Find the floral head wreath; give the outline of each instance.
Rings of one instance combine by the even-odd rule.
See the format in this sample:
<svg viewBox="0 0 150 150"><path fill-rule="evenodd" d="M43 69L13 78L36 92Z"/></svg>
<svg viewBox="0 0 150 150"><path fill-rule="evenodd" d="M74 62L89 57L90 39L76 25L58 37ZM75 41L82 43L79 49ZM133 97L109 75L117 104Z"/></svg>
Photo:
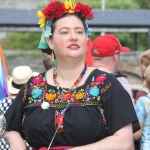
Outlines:
<svg viewBox="0 0 150 150"><path fill-rule="evenodd" d="M47 41L46 39L53 34L51 32L51 26L50 28L53 19L62 17L64 13L65 15L66 13L73 14L80 14L81 17L85 20L90 20L94 17L94 13L91 10L93 9L87 5L84 4L80 2L76 3L75 3L71 0L66 0L63 2L59 2L58 0L54 0L54 1L49 2L45 8L41 11L39 11L38 10L37 15L40 19L38 23L41 26L39 27L44 29L43 30L40 43L39 44L38 48L43 49L49 48L48 47ZM88 28L88 24L86 24L86 28L87 28L86 32L87 36L91 34L91 30L92 29Z"/></svg>

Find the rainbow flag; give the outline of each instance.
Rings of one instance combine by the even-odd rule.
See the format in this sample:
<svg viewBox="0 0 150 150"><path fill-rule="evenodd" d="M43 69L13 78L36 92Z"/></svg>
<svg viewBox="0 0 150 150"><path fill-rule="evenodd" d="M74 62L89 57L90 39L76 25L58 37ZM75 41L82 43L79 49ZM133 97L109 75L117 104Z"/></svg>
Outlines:
<svg viewBox="0 0 150 150"><path fill-rule="evenodd" d="M8 78L8 74L5 60L1 45L0 46L0 100L1 100L6 97L8 96L8 90L7 86Z"/></svg>

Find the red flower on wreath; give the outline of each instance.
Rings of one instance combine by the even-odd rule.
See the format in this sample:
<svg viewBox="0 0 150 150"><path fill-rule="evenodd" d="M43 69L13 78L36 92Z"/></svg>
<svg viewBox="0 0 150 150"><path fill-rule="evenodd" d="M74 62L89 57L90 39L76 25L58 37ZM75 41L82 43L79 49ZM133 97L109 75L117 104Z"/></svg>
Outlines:
<svg viewBox="0 0 150 150"><path fill-rule="evenodd" d="M84 6L84 4L79 2L76 4L74 11L75 9L75 13L79 13L81 10L82 12L82 10Z"/></svg>
<svg viewBox="0 0 150 150"><path fill-rule="evenodd" d="M82 16L88 18L88 19L92 19L94 15L94 13L90 11L93 9L87 5L84 5L82 12Z"/></svg>
<svg viewBox="0 0 150 150"><path fill-rule="evenodd" d="M47 19L48 20L52 20L54 18L60 18L65 12L65 8L64 3L57 2L59 1L57 0L53 1L55 2L51 1L42 11L45 15Z"/></svg>
<svg viewBox="0 0 150 150"><path fill-rule="evenodd" d="M61 4L57 7L56 11L55 18L60 18L65 12L65 8L64 3L59 3Z"/></svg>
<svg viewBox="0 0 150 150"><path fill-rule="evenodd" d="M54 17L54 11L55 13L56 9L57 4L56 6L57 2L55 1L53 2L52 0L42 11L45 15L48 20L52 20Z"/></svg>
<svg viewBox="0 0 150 150"><path fill-rule="evenodd" d="M94 13L90 11L93 9L87 5L85 5L82 3L78 2L76 5L75 9L75 13L79 13L81 10L81 16L86 18L87 19L92 19L94 15Z"/></svg>

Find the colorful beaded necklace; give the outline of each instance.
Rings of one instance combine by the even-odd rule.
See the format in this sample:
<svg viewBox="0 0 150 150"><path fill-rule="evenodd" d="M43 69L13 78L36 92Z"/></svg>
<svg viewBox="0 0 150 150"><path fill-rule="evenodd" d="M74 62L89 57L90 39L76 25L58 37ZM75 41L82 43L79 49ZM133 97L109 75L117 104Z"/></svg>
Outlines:
<svg viewBox="0 0 150 150"><path fill-rule="evenodd" d="M87 69L86 63L84 67L84 68L79 77L72 86L73 87L66 89L68 88L62 88L58 82L57 79L57 68L56 67L54 68L53 77L54 84L57 86L57 89L61 88L63 90L69 92L67 91L73 92L78 86L85 73Z"/></svg>

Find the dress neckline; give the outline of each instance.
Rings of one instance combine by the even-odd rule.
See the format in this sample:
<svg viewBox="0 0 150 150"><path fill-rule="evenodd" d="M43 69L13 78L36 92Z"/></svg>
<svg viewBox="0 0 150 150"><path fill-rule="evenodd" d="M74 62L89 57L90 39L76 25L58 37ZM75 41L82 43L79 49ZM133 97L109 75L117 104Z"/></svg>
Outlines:
<svg viewBox="0 0 150 150"><path fill-rule="evenodd" d="M99 70L97 69L93 69L89 74L87 78L84 83L76 88L77 89L83 87L87 82L96 70ZM47 70L44 74L44 76L46 80L46 81L45 81L47 85L57 89L57 86L50 84L47 82L47 78L46 79ZM62 87L64 89L68 89L63 87Z"/></svg>

